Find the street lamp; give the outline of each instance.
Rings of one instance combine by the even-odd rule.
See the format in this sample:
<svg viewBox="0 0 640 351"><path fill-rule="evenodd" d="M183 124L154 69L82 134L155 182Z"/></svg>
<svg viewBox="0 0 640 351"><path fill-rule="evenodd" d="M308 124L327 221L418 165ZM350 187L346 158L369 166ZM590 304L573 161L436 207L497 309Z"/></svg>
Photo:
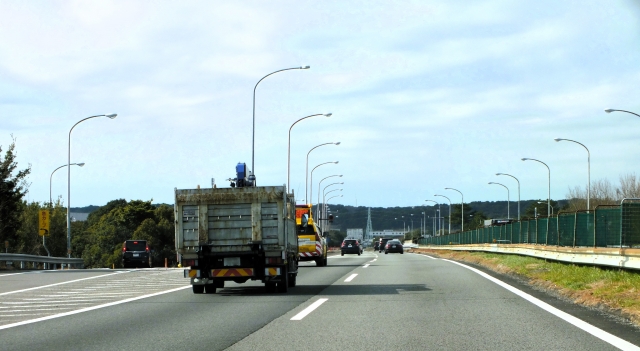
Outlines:
<svg viewBox="0 0 640 351"><path fill-rule="evenodd" d="M309 156L310 152L319 147L325 145L333 144L334 145L340 145L340 142L331 142L327 143L319 144L308 151L306 159L306 163L305 188L305 203L308 203L307 198L307 189L310 189L307 182L309 177L308 166ZM310 201L312 198L312 196L309 196Z"/></svg>
<svg viewBox="0 0 640 351"><path fill-rule="evenodd" d="M340 162L338 161L328 161L330 162L326 162L319 164L312 169L311 174L311 182L312 186L310 188L310 194L309 199L312 199L312 194L313 182L312 184L313 171L317 168L323 165L328 164L332 164L330 163L337 164Z"/></svg>
<svg viewBox="0 0 640 351"><path fill-rule="evenodd" d="M413 223L413 214L409 214L411 215L411 225L410 230L411 232L414 228Z"/></svg>
<svg viewBox="0 0 640 351"><path fill-rule="evenodd" d="M436 221L435 223L436 217L436 212L439 211L434 208L434 214L433 229L432 233L435 238L436 234ZM439 205L440 204L433 200L425 200L425 202L432 202L436 204L437 205Z"/></svg>
<svg viewBox="0 0 640 351"><path fill-rule="evenodd" d="M57 168L51 173L50 178L50 201L49 206L52 207L52 177L55 172L63 167L64 167L68 166L66 164ZM82 167L86 164L83 162L81 163L72 163L69 165L76 165Z"/></svg>
<svg viewBox="0 0 640 351"><path fill-rule="evenodd" d="M68 165L62 165L54 170L51 174L50 177L50 198L49 207L52 208L52 177L55 172L60 169L67 166ZM51 256L49 251L47 247L46 246L46 235L43 235L43 246L47 252L48 256ZM85 163L73 163L69 165L76 165L81 167L85 165Z"/></svg>
<svg viewBox="0 0 640 351"><path fill-rule="evenodd" d="M322 204L324 204L324 193L327 189L329 187L333 185L340 184L344 184L344 182L338 182L336 183L332 183L328 185L323 188L322 189ZM320 205L320 184L318 184L318 205Z"/></svg>
<svg viewBox="0 0 640 351"><path fill-rule="evenodd" d="M445 190L452 190L457 192L461 194L462 199L461 206L461 231L464 232L464 198L462 192L456 189L447 187Z"/></svg>
<svg viewBox="0 0 640 351"><path fill-rule="evenodd" d="M295 67L283 69L278 70L270 73L261 78L256 84L254 88L253 95L253 115L252 138L252 161L251 172L252 172L249 176L249 180L253 182L255 181L255 168L254 161L255 139L255 96L257 87L260 82L269 76L279 72L290 70L299 69L309 69L311 66L303 66L299 67Z"/></svg>
<svg viewBox="0 0 640 351"><path fill-rule="evenodd" d="M438 196L443 197L447 199L449 203L449 227L448 234L451 234L451 200L447 197L443 195L439 195L437 194L433 196Z"/></svg>
<svg viewBox="0 0 640 351"><path fill-rule="evenodd" d="M580 145L586 149L588 154L588 176L587 207L587 211L590 211L590 152L588 148L583 144L574 140L561 138L557 138L553 139L557 142L562 141L569 141Z"/></svg>
<svg viewBox="0 0 640 351"><path fill-rule="evenodd" d="M503 173L496 173L496 176L503 175L505 175L513 178L517 181L518 187L518 220L519 222L521 218L520 213L520 183L518 179L514 176L509 174Z"/></svg>
<svg viewBox="0 0 640 351"><path fill-rule="evenodd" d="M603 110L607 113L616 112L624 112L635 115L639 117L640 117L640 115L636 113L629 111L625 110L613 109L607 109Z"/></svg>
<svg viewBox="0 0 640 351"><path fill-rule="evenodd" d="M503 184L495 182L490 182L487 184L493 184L502 186L506 189L507 189L508 198L507 205L507 219L510 219L510 193L508 187Z"/></svg>
<svg viewBox="0 0 640 351"><path fill-rule="evenodd" d="M551 213L550 212L550 169L547 164L539 160L530 158L522 158L522 161L525 161L529 160L538 162L546 166L548 170L548 199L547 203L548 205L548 209L547 214Z"/></svg>
<svg viewBox="0 0 640 351"><path fill-rule="evenodd" d="M323 210L321 214L325 217L326 220L326 195L332 192L337 191L343 191L343 189L341 188L339 189L334 189L329 191L325 193L323 193L323 206L322 204ZM325 188L326 190L326 187Z"/></svg>
<svg viewBox="0 0 640 351"><path fill-rule="evenodd" d="M307 116L297 120L297 121L293 123L289 129L288 142L288 163L287 168L288 172L287 177L287 189L290 189L290 147L291 131L294 125L299 122L303 120L308 118L322 115L326 117L330 117L333 113L329 113L325 114L316 114Z"/></svg>
<svg viewBox="0 0 640 351"><path fill-rule="evenodd" d="M112 114L104 114L91 116L83 119L75 123L71 128L69 132L68 141L68 161L67 165L68 171L68 184L67 215L67 244L68 258L72 257L71 256L71 231L70 208L70 165L71 165L70 161L71 133L75 127L80 123L84 121L92 118L101 117L107 117L113 119L118 115L114 113Z"/></svg>
<svg viewBox="0 0 640 351"><path fill-rule="evenodd" d="M339 197L343 197L343 195L335 195L331 197L326 200L327 202L328 203L331 199ZM328 213L325 213L325 218L327 218L328 217ZM337 219L337 214L336 217Z"/></svg>
<svg viewBox="0 0 640 351"><path fill-rule="evenodd" d="M318 188L318 203L319 201L320 187L323 181L328 178L335 177L341 177L344 175L331 175L326 177L321 180L320 180Z"/></svg>

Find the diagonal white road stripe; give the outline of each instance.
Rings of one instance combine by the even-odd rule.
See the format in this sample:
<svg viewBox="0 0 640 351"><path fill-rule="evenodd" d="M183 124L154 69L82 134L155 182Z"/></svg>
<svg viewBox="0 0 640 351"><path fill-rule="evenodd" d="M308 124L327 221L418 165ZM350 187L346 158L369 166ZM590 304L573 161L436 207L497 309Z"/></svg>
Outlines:
<svg viewBox="0 0 640 351"><path fill-rule="evenodd" d="M316 309L321 305L329 299L326 298L321 298L305 309L290 319L291 320L301 320Z"/></svg>

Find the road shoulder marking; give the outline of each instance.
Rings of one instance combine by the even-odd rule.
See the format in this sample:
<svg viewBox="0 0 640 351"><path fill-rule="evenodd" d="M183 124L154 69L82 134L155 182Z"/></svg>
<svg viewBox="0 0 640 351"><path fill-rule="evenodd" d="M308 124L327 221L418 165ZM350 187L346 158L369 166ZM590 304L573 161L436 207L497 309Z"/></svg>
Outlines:
<svg viewBox="0 0 640 351"><path fill-rule="evenodd" d="M185 286L181 287L159 292L141 296L113 302L81 309L58 314L47 316L40 318L18 322L10 324L0 326L0 330L7 329L19 326L48 320L67 316L81 313L103 308L147 298L169 293L192 287L190 284Z"/></svg>
<svg viewBox="0 0 640 351"><path fill-rule="evenodd" d="M41 286L18 290L2 293L0 293L0 297L1 296L23 292L40 289L47 288L55 286L67 284L76 282L104 277L105 277L117 274L128 273L128 271L122 271L118 272L107 274L96 276L84 278L68 281L57 283Z"/></svg>

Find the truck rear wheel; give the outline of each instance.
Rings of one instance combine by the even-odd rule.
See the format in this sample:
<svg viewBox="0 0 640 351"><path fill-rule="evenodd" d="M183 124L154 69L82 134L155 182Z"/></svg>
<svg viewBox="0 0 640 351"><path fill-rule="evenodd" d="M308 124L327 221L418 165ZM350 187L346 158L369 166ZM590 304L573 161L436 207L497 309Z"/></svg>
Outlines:
<svg viewBox="0 0 640 351"><path fill-rule="evenodd" d="M323 266L327 266L328 264L328 259L326 256L323 260Z"/></svg>
<svg viewBox="0 0 640 351"><path fill-rule="evenodd" d="M297 282L297 273L293 274L291 274L288 279L288 286L291 287L295 287Z"/></svg>
<svg viewBox="0 0 640 351"><path fill-rule="evenodd" d="M202 294L204 291L204 285L192 285L192 289L194 294Z"/></svg>
<svg viewBox="0 0 640 351"><path fill-rule="evenodd" d="M208 284L204 286L206 294L215 294L216 292L216 288L215 284Z"/></svg>
<svg viewBox="0 0 640 351"><path fill-rule="evenodd" d="M278 293L286 293L288 292L289 282L288 280L289 276L286 268L284 266L282 269L283 273L282 271L281 281L277 283L277 289Z"/></svg>
<svg viewBox="0 0 640 351"><path fill-rule="evenodd" d="M276 288L276 283L271 282L267 282L266 284L265 282L265 288L267 292L267 293L271 293L275 292Z"/></svg>

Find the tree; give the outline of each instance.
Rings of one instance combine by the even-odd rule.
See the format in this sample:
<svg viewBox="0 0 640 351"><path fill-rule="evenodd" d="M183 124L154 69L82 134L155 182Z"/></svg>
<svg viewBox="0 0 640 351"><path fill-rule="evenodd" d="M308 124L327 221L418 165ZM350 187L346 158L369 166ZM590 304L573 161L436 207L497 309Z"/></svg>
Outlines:
<svg viewBox="0 0 640 351"><path fill-rule="evenodd" d="M26 181L26 177L30 174L31 168L30 164L26 169L21 170L17 170L17 166L15 148L15 137L7 149L4 158L0 155L0 242L9 241L10 245L15 245L17 242L17 232L21 225L20 217L23 204L22 201L28 190L29 185ZM0 145L0 154L3 148Z"/></svg>
<svg viewBox="0 0 640 351"><path fill-rule="evenodd" d="M528 207L527 207L522 215L523 218L535 218L536 213L538 217L547 217L547 212L548 208L547 203L547 199L542 200L536 200L532 201ZM557 214L560 209L557 201L550 200L550 206L551 204L553 214Z"/></svg>
<svg viewBox="0 0 640 351"><path fill-rule="evenodd" d="M469 221L467 225L465 225L465 230L470 230L482 228L484 227L484 220L489 219L482 211L473 211L472 214L468 215L468 217L465 213L465 219L468 219Z"/></svg>

